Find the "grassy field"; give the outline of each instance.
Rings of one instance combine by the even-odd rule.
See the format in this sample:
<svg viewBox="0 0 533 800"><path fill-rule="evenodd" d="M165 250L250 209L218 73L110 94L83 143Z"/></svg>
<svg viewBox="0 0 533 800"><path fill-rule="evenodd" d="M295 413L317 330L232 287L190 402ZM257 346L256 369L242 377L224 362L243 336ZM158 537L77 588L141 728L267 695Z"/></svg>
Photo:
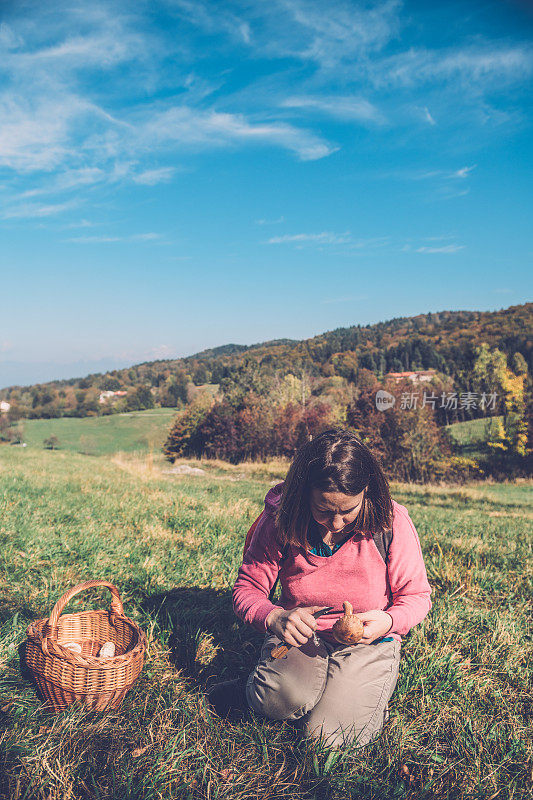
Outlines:
<svg viewBox="0 0 533 800"><path fill-rule="evenodd" d="M71 452L6 447L0 448L0 626L0 797L15 800L134 800L284 798L326 800L410 798L513 800L530 796L532 756L529 680L531 675L532 636L528 621L531 597L531 483L444 487L393 485L393 498L407 506L420 537L433 594L433 611L403 642L400 676L383 736L360 753L349 749L330 755L298 737L292 726L248 716L230 723L219 720L206 706L204 690L214 680L247 673L254 665L262 637L235 620L229 594L239 564L245 532L261 508L266 489L286 468L284 464L227 466L219 462L201 464L207 475L196 477L171 475L163 461L125 455L97 459ZM20 670L18 650L30 620L48 615L55 601L74 583L101 576L119 585L127 612L146 630L149 646L144 671L118 712L88 714L76 708L54 717L43 710ZM108 605L106 592L72 602L71 610Z"/></svg>
<svg viewBox="0 0 533 800"><path fill-rule="evenodd" d="M172 421L176 414L176 409L162 408L136 412L124 413L101 417L24 420L20 424L23 428L23 438L28 446L42 449L44 441L51 436L57 437L59 449L97 456L114 454L120 451L142 453L159 451L166 437ZM456 423L447 427L457 447L457 451L464 454L476 455L485 440L485 419Z"/></svg>
<svg viewBox="0 0 533 800"><path fill-rule="evenodd" d="M100 417L24 420L22 424L24 433L23 438L29 447L43 448L43 442L51 436L57 436L59 449L90 455L109 455L119 451L128 452L138 452L159 451L165 439L172 420L176 413L176 409L161 408L143 411L118 414Z"/></svg>
<svg viewBox="0 0 533 800"><path fill-rule="evenodd" d="M484 452L484 444L487 438L487 419L476 419L463 422L458 422L444 427L451 435L455 447L458 454L475 457ZM504 418L496 416L491 419L495 422Z"/></svg>

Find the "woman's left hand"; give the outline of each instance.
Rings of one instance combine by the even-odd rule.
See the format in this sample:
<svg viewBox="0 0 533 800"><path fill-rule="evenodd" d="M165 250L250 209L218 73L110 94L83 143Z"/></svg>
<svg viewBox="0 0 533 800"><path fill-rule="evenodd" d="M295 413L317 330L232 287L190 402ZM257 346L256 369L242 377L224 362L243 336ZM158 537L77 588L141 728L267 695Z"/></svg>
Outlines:
<svg viewBox="0 0 533 800"><path fill-rule="evenodd" d="M392 617L386 612L382 610L372 610L365 612L357 613L357 617L363 622L364 628L363 635L359 643L364 644L369 644L385 635L391 629L393 622Z"/></svg>

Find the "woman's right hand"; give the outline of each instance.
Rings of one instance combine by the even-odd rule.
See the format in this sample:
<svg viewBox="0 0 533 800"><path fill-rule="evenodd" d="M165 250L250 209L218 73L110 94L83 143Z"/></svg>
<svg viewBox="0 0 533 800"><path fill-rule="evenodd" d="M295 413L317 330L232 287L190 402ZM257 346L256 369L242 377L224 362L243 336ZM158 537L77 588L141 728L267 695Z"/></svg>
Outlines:
<svg viewBox="0 0 533 800"><path fill-rule="evenodd" d="M284 642L289 645L299 647L307 642L309 638L313 635L317 625L316 619L311 615L315 612L322 609L322 606L313 606L311 607L299 607L288 610L277 608L273 609L266 618L266 626L268 631L274 634Z"/></svg>

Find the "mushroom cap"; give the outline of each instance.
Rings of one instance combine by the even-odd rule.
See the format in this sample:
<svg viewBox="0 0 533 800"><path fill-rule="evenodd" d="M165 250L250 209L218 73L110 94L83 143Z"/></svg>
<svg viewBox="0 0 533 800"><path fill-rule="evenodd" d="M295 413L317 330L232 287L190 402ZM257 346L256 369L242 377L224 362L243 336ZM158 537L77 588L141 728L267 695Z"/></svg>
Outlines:
<svg viewBox="0 0 533 800"><path fill-rule="evenodd" d="M344 616L337 620L332 627L332 631L333 635L338 642L342 644L355 644L359 642L363 635L364 627L361 621L353 612L353 608L348 601L343 603L344 612Z"/></svg>

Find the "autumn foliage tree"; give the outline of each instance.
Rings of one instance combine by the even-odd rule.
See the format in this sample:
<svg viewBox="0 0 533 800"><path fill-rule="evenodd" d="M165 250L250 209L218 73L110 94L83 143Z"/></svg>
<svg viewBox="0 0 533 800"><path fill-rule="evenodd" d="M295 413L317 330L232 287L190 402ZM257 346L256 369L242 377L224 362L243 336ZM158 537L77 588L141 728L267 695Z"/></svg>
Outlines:
<svg viewBox="0 0 533 800"><path fill-rule="evenodd" d="M462 480L472 476L478 471L475 463L465 459L453 459L450 443L442 428L437 425L435 411L431 405L408 407L402 407L401 396L412 390L412 384L406 382L386 386L387 391L396 398L394 404L385 410L379 410L376 406L376 388L369 385L347 409L347 423L356 433L379 457L389 478L405 481L424 482L446 477Z"/></svg>
<svg viewBox="0 0 533 800"><path fill-rule="evenodd" d="M177 416L164 449L168 458L172 460L179 456L191 456L223 459L235 463L248 460L264 460L275 456L292 457L297 447L332 425L331 407L325 403L317 401L305 405L292 402L276 405L250 392L236 403L231 403L226 399L216 402L208 409L193 416L188 410Z"/></svg>

